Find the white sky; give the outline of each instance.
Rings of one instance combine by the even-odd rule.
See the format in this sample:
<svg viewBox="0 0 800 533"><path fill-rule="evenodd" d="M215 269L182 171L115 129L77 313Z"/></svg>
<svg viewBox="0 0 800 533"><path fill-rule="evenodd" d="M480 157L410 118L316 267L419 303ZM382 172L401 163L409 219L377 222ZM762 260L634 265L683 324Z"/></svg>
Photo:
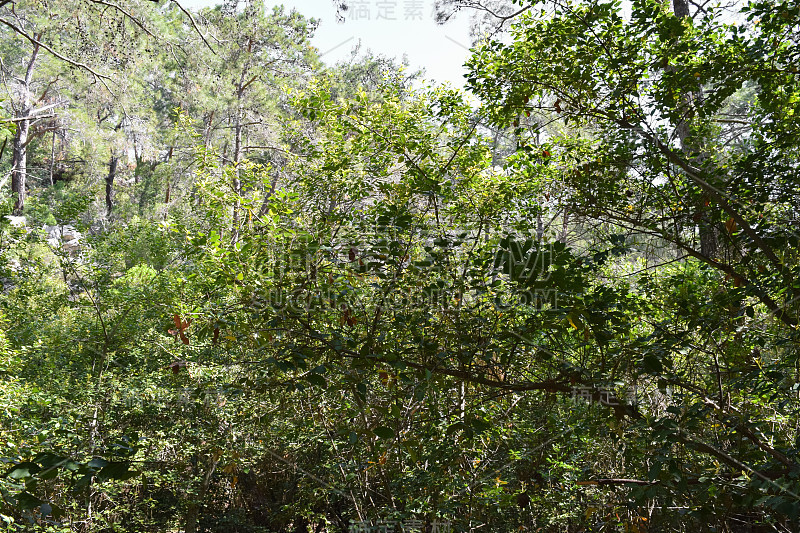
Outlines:
<svg viewBox="0 0 800 533"><path fill-rule="evenodd" d="M295 8L305 16L319 19L320 23L312 43L318 48L323 60L330 65L340 60L349 59L352 49L360 40L362 51L368 49L383 55L400 58L407 56L411 68L425 68L425 78L441 83L448 82L460 88L464 85L464 71L463 64L469 56L469 22L465 13L443 26L436 25L433 20L433 0L348 0L349 10L345 13L346 21L337 24L334 3L330 0L266 0L266 5L283 3L287 8ZM181 6L192 9L212 6L220 2L213 0L181 0Z"/></svg>

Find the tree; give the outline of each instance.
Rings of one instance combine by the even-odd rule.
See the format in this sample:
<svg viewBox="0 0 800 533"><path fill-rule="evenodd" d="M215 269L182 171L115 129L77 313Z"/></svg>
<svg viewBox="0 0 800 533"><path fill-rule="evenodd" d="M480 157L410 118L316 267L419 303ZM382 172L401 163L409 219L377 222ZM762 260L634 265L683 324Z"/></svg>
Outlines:
<svg viewBox="0 0 800 533"><path fill-rule="evenodd" d="M78 85L83 85L82 77L88 77L90 81L115 97L127 90L120 76L123 71L139 59L136 52L143 39L161 40L160 44L174 51L183 43L170 41L173 35L157 37L153 32L155 13L160 11L152 2L131 0L115 3L93 0L89 2L61 2L44 10L40 2L1 2L0 7L0 24L11 39L5 51L9 60L3 66L6 87L10 92L15 115L13 121L19 124L12 147L12 193L16 195L14 213L22 213L27 192L28 164L28 148L32 140L46 132L60 130L53 119L41 125L42 120L55 118L54 109L67 103L65 98L56 98L60 88L58 82L66 78ZM162 10L168 13L165 18L178 13L191 23L187 31L197 35L205 46L210 46L201 33L192 15L173 0ZM106 174L107 190L106 208L110 213L114 179L119 156L111 153ZM35 79L43 61L51 64L45 69L53 73L43 80ZM40 126L31 134L30 127L38 122ZM23 53L20 43L31 48ZM117 132L122 128L122 122L118 122ZM54 153L55 134L52 143Z"/></svg>
<svg viewBox="0 0 800 533"><path fill-rule="evenodd" d="M276 149L277 131L270 123L270 116L280 114L282 105L280 90L300 83L317 61L309 42L317 22L307 19L294 10L287 13L281 6L268 10L262 1L245 1L233 0L211 10L204 11L203 16L220 41L225 43L214 56L193 58L200 61L195 71L200 77L195 97L187 99L188 105L202 107L205 143L209 147L213 135L219 136L216 142L225 161L233 163L234 173L230 187L235 198L244 194L237 169L248 154L268 153ZM232 237L235 241L241 222L241 206L236 202L232 209Z"/></svg>
<svg viewBox="0 0 800 533"><path fill-rule="evenodd" d="M24 209L28 171L28 146L35 138L52 129L40 126L31 135L31 127L53 117L54 109L62 105L53 86L59 82L57 76L46 83L35 79L41 63L41 45L38 41L42 36L44 29L37 28L32 16L21 9L22 14L15 12L17 22L23 31L34 33L31 43L4 27L4 33L10 38L4 52L7 60L2 65L3 82L10 98L13 114L11 120L16 125L12 142L11 171L11 190L14 197L14 214L20 215Z"/></svg>
<svg viewBox="0 0 800 533"><path fill-rule="evenodd" d="M73 18L55 15L39 39L0 14L24 40L3 40L5 72L24 73L34 46L39 46L32 83L64 77L52 86L65 101L57 125L64 149L81 154L81 179L29 189L27 228L0 217L0 462L0 520L32 530L74 527L84 530L342 532L361 520L433 530L443 520L459 531L599 531L798 530L798 311L798 64L796 6L769 0L738 7L727 22L721 8L637 0L628 8L596 0L509 4L500 21L508 33L485 41L472 57L470 83L483 104L450 87L417 87L403 64L370 56L323 70L307 43L313 21L257 2L232 2L189 18L166 4L82 1ZM30 229L50 216L83 229L79 256L72 256ZM51 139L30 144L31 169L56 151ZM129 42L130 32L159 35L159 47ZM47 49L86 61L71 71ZM137 165L130 176L122 163L132 151ZM490 8L501 3L442 2Z"/></svg>
<svg viewBox="0 0 800 533"><path fill-rule="evenodd" d="M735 471L744 469L755 476L750 490L764 489L775 497L768 505L785 517L796 518L797 500L769 478L796 471L790 434L770 435L784 444L770 445L759 434L771 416L748 409L752 396L765 388L765 375L748 369L767 342L757 333L763 326L795 345L797 317L798 236L792 223L799 203L793 168L796 163L796 100L797 70L791 65L798 52L794 39L782 40L797 23L798 11L782 2L761 2L742 7L733 23L722 22L724 8L701 8L691 17L686 3L675 2L674 12L658 2L633 2L631 17L624 16L618 4L601 2L553 3L550 17L537 4L513 26L513 42L489 42L471 60L470 84L484 100L498 125L515 125L521 147L509 167L527 177L544 194L558 194L559 206L582 216L587 223L603 223L624 242L676 249L686 268L718 273L715 305L725 306L706 321L698 320L686 299L677 311L687 324L654 320L649 342L667 346L660 355L643 355L641 369L686 394L662 424L713 417L732 433L746 435L750 446L743 448L710 445L682 428L668 439L716 458ZM776 399L792 379L793 349L775 348L775 358L769 366ZM537 144L537 128L527 116L537 113L557 121L561 130ZM708 380L686 373L692 364L709 365L712 370ZM646 268L666 273L672 270L651 254ZM692 348L675 348L694 336L683 326L700 328ZM658 291L649 279L648 293L658 301L671 291ZM701 476L685 464L683 477ZM762 473L747 462L767 463ZM725 341L710 341L713 335L724 335ZM662 261L673 261L674 254L665 254ZM542 148L553 157L541 158Z"/></svg>
<svg viewBox="0 0 800 533"><path fill-rule="evenodd" d="M440 24L444 24L461 11L467 11L472 15L471 36L475 42L479 42L488 37L492 37L505 30L514 19L531 8L533 4L511 0L436 0L435 5L435 20Z"/></svg>

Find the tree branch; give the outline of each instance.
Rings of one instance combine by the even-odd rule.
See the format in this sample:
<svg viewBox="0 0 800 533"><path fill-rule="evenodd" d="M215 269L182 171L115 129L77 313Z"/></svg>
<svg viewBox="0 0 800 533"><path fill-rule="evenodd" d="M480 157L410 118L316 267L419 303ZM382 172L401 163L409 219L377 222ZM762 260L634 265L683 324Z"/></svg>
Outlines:
<svg viewBox="0 0 800 533"><path fill-rule="evenodd" d="M110 77L99 73L93 70L92 68L85 64L71 59L57 52L47 45L27 33L22 29L18 27L14 24L0 17L0 23L4 24L36 46L42 47L52 55L57 58L77 68L83 69L93 75L96 79L100 81L109 92L112 92L104 80L112 81Z"/></svg>
<svg viewBox="0 0 800 533"><path fill-rule="evenodd" d="M158 38L144 26L139 20L124 9L120 6L111 2L108 2L104 0L89 0L94 3L103 5L114 8L123 14L131 20L134 24L138 26L146 33L153 38L156 39Z"/></svg>
<svg viewBox="0 0 800 533"><path fill-rule="evenodd" d="M216 55L216 52L211 46L197 25L191 13L184 8L177 0L169 0L174 4L188 17L193 27L196 32L201 38L205 44L212 53Z"/></svg>
<svg viewBox="0 0 800 533"><path fill-rule="evenodd" d="M770 246L766 244L763 240L740 214L732 208L725 194L709 183L702 177L703 171L692 165L659 139L645 130L626 121L617 119L615 123L629 130L634 131L656 146L659 152L679 167L706 192L718 202L722 208L742 229L764 253L767 257L779 270L783 270L783 265Z"/></svg>

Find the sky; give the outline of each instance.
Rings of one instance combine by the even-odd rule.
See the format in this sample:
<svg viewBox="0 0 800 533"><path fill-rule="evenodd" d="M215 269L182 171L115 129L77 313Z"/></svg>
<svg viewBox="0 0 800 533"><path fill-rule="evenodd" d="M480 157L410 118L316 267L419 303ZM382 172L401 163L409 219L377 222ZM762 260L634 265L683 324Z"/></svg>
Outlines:
<svg viewBox="0 0 800 533"><path fill-rule="evenodd" d="M294 8L306 16L318 19L320 23L312 42L322 55L323 61L330 65L341 60L348 60L354 47L360 42L362 50L370 49L375 53L398 58L407 57L410 68L425 68L425 78L440 83L448 82L457 87L464 86L464 63L469 55L469 20L465 13L440 27L433 20L433 0L349 0L344 22L337 22L334 3L330 0L266 0L265 4L282 4L289 8ZM219 2L214 0L180 0L181 6L192 9L213 6Z"/></svg>

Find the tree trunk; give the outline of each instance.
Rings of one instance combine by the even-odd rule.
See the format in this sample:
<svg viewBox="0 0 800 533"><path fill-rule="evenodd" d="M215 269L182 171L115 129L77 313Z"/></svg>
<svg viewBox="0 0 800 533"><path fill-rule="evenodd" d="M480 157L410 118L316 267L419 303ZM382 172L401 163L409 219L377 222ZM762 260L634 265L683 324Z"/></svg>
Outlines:
<svg viewBox="0 0 800 533"><path fill-rule="evenodd" d="M237 108L235 127L234 150L233 156L234 172L233 185L234 197L232 231L232 243L238 241L241 200L240 202L241 184L239 170L239 164L241 157L241 142L242 134L241 117L242 111L240 103ZM238 98L241 99L241 91Z"/></svg>
<svg viewBox="0 0 800 533"><path fill-rule="evenodd" d="M32 109L30 99L31 90L30 88L35 64L40 46L36 44L34 48L26 70L25 78L21 81L22 105L18 118L23 119L18 122L12 146L13 150L11 178L12 194L15 198L13 210L14 215L21 215L24 209L26 190L27 166L27 152L28 136L31 120L31 113Z"/></svg>
<svg viewBox="0 0 800 533"><path fill-rule="evenodd" d="M51 143L51 152L49 173L50 183L51 188L54 184L54 176L55 154L55 148L56 132L54 128Z"/></svg>
<svg viewBox="0 0 800 533"><path fill-rule="evenodd" d="M673 11L676 17L681 18L688 17L690 14L689 9L689 5L688 0L673 0Z"/></svg>
<svg viewBox="0 0 800 533"><path fill-rule="evenodd" d="M213 109L206 117L206 125L204 137L204 148L208 149L212 132L213 121L215 113Z"/></svg>
<svg viewBox="0 0 800 533"><path fill-rule="evenodd" d="M695 109L701 105L703 97L702 89L695 91L688 91L682 95L681 105L684 109L684 118L676 125L676 133L679 139L682 151L688 155L693 154L689 160L697 167L701 167L706 156L702 152L695 139L691 137L688 124L688 120L694 115ZM698 226L701 254L709 258L716 258L719 248L719 225L712 213L713 209L704 198L695 208L701 215ZM690 16L688 0L673 0L673 12L676 17L683 18Z"/></svg>
<svg viewBox="0 0 800 533"><path fill-rule="evenodd" d="M171 180L169 176L167 176L166 188L164 201L165 205L164 215L163 213L164 220L166 220L168 215L168 205L171 200ZM167 161L171 160L174 152L174 145L170 147L166 160Z"/></svg>
<svg viewBox="0 0 800 533"><path fill-rule="evenodd" d="M120 158L115 151L113 145L110 151L109 172L106 178L106 192L105 196L106 206L106 213L107 217L110 217L113 207L113 189L119 161ZM119 122L114 128L114 132L118 132L122 127L124 122L124 118L119 121Z"/></svg>
<svg viewBox="0 0 800 533"><path fill-rule="evenodd" d="M240 198L242 190L241 186L239 164L242 157L242 140L243 128L242 121L243 107L242 102L244 92L253 80L249 82L245 82L249 69L247 65L242 71L236 90L236 111L234 129L234 142L233 159L234 169L233 190L235 197L234 199L232 229L232 242L237 242L239 235L239 228L241 204Z"/></svg>
<svg viewBox="0 0 800 533"><path fill-rule="evenodd" d="M200 511L203 505L206 494L210 485L211 478L220 460L221 455L214 454L211 458L209 467L204 476L197 497L197 501L190 503L187 511L186 520L185 533L196 533L197 529Z"/></svg>
<svg viewBox="0 0 800 533"><path fill-rule="evenodd" d="M112 150L112 152L109 163L109 171L106 180L105 194L106 210L106 216L110 218L113 207L113 188L116 175L119 158Z"/></svg>
<svg viewBox="0 0 800 533"><path fill-rule="evenodd" d="M30 120L26 120L18 121L17 128L12 145L13 149L11 181L12 193L14 196L14 204L13 211L15 215L21 215L24 208L26 192L27 160L27 142Z"/></svg>

